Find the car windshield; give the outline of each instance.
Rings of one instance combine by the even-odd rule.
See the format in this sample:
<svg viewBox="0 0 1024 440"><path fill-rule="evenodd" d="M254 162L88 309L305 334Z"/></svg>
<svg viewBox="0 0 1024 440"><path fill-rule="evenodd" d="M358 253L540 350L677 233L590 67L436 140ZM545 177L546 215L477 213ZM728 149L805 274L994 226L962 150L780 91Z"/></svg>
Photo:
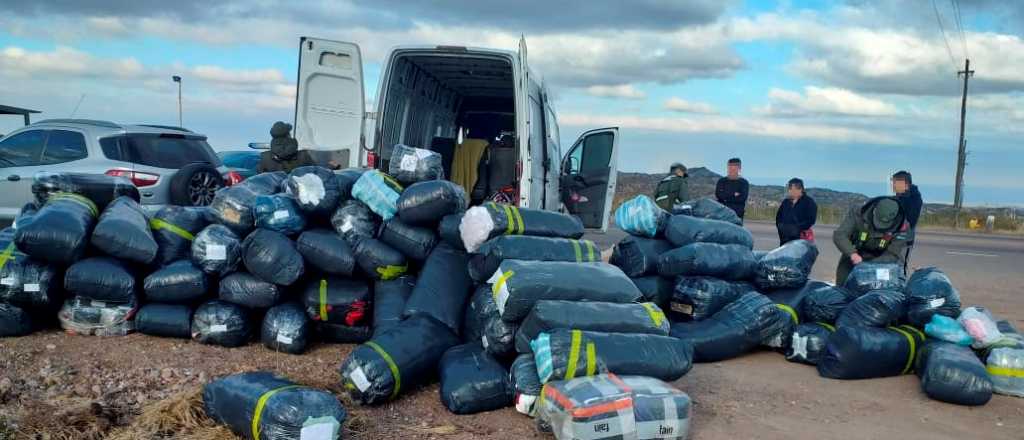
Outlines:
<svg viewBox="0 0 1024 440"><path fill-rule="evenodd" d="M192 163L203 162L218 166L222 163L205 139L172 134L130 134L118 137L116 142L108 138L101 141L104 153L110 159L130 162L143 165L164 168L180 168Z"/></svg>

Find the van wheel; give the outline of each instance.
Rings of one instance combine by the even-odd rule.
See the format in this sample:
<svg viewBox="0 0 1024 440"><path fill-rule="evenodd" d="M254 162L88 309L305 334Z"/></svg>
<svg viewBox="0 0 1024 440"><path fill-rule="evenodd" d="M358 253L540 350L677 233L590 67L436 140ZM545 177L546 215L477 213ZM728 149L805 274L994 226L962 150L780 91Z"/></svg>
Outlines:
<svg viewBox="0 0 1024 440"><path fill-rule="evenodd" d="M169 189L170 203L174 205L187 206L206 206L211 203L217 190L225 186L224 180L217 168L205 163L193 163L181 168L171 180Z"/></svg>

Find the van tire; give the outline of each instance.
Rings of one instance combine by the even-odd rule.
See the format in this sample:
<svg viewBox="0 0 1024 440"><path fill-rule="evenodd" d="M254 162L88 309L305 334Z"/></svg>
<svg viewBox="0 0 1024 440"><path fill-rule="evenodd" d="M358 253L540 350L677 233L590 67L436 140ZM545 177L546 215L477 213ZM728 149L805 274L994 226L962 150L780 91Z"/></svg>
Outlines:
<svg viewBox="0 0 1024 440"><path fill-rule="evenodd" d="M212 201L214 193L226 185L220 172L210 164L204 163L193 163L183 167L175 174L170 183L169 194L170 204L184 206L208 206Z"/></svg>

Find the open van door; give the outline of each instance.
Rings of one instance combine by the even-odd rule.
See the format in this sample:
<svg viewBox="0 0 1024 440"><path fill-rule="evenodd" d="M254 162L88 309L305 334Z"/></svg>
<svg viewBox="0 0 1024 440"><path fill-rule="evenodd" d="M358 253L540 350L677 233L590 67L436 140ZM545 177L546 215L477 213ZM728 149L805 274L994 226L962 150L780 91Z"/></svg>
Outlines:
<svg viewBox="0 0 1024 440"><path fill-rule="evenodd" d="M585 227L605 231L607 227L617 182L617 157L618 127L593 130L583 133L573 145L563 160L560 182L562 200L569 213L579 216Z"/></svg>
<svg viewBox="0 0 1024 440"><path fill-rule="evenodd" d="M300 44L294 134L300 149L309 149L315 160L323 164L332 160L346 167L359 167L364 137L365 102L361 56L359 46L352 43L341 42L305 37L300 37Z"/></svg>

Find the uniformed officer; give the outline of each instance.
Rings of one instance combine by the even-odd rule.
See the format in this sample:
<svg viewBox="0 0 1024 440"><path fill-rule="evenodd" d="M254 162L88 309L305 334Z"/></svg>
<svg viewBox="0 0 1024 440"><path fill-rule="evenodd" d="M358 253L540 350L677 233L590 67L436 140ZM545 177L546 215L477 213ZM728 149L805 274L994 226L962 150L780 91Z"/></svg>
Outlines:
<svg viewBox="0 0 1024 440"><path fill-rule="evenodd" d="M686 172L686 167L680 163L673 163L670 168L670 174L668 175L658 183L655 193L655 201L657 205L668 212L672 212L675 205L680 204L687 200L688 196L688 176Z"/></svg>
<svg viewBox="0 0 1024 440"><path fill-rule="evenodd" d="M833 241L841 253L836 273L836 285L842 285L855 265L865 262L892 263L903 265L906 253L909 225L900 203L895 197L884 196L871 199L860 207L851 209L833 235Z"/></svg>

